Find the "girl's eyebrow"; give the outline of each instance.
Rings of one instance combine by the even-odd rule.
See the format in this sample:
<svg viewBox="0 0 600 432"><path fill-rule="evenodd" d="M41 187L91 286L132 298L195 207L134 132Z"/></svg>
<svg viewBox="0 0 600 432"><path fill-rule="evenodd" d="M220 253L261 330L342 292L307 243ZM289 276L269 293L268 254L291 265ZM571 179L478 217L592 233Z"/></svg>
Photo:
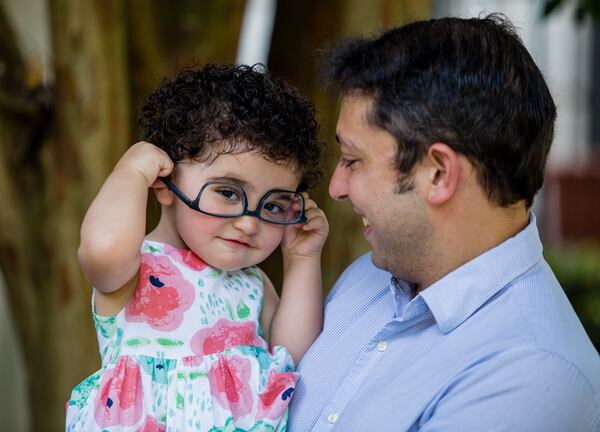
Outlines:
<svg viewBox="0 0 600 432"><path fill-rule="evenodd" d="M210 177L206 180L213 181L215 181L228 182L236 184L244 188L245 190L250 189L255 189L253 185L244 180L228 175L224 176L220 176Z"/></svg>

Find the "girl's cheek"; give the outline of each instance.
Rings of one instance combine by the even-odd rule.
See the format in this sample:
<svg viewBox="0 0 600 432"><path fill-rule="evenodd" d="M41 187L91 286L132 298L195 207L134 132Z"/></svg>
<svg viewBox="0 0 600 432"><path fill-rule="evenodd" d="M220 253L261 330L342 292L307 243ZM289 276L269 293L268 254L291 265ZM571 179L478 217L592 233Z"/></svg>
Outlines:
<svg viewBox="0 0 600 432"><path fill-rule="evenodd" d="M264 234L269 237L265 243L266 245L268 241L268 245L269 249L275 250L280 244L283 238L284 231L285 227L280 227L274 226L273 228L269 227L270 231Z"/></svg>

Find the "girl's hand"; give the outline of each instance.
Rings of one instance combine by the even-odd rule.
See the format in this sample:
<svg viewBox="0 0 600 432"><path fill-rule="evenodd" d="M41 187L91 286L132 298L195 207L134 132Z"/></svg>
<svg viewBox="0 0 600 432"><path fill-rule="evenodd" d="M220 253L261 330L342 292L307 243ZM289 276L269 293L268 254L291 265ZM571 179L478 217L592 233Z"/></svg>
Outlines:
<svg viewBox="0 0 600 432"><path fill-rule="evenodd" d="M316 202L309 198L308 193L304 192L303 195L305 199L305 213L308 221L304 224L286 226L281 246L284 259L309 258L320 257L321 252L329 231L329 226L324 212L318 208Z"/></svg>
<svg viewBox="0 0 600 432"><path fill-rule="evenodd" d="M128 149L115 166L114 172L123 171L138 173L146 179L149 188L159 177L167 176L173 171L174 164L166 152L152 144L145 142L138 142Z"/></svg>

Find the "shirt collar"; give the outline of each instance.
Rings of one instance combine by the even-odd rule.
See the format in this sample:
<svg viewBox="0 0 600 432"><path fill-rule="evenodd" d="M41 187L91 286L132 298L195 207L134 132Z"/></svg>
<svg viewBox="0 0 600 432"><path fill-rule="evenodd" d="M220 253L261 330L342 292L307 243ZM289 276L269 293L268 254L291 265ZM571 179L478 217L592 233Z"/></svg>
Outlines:
<svg viewBox="0 0 600 432"><path fill-rule="evenodd" d="M411 283L404 280L400 280L393 276L391 276L390 289L391 287L391 293L394 301L395 315L396 318L403 317L405 312L405 309L408 303L413 299L416 288L416 285Z"/></svg>
<svg viewBox="0 0 600 432"><path fill-rule="evenodd" d="M516 235L453 271L423 291L419 294L424 300L435 319L441 331L445 334L453 330L469 317L488 300L517 277L525 272L542 258L542 246L537 228L535 215L531 212L528 226Z"/></svg>

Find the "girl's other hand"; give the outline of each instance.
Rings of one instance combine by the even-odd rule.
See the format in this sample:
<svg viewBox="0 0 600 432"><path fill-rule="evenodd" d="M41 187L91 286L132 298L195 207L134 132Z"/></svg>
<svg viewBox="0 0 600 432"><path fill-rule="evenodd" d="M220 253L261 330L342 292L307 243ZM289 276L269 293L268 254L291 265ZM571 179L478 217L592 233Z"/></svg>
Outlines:
<svg viewBox="0 0 600 432"><path fill-rule="evenodd" d="M141 141L131 146L121 158L115 166L114 171L127 171L141 174L146 180L149 188L159 177L166 177L173 171L174 164L165 151L150 143Z"/></svg>
<svg viewBox="0 0 600 432"><path fill-rule="evenodd" d="M327 219L324 212L319 208L314 200L310 199L308 193L304 192L303 195L305 199L305 213L308 221L304 224L291 225L286 227L281 246L284 259L307 258L320 257L321 252L329 231L329 227ZM300 206L299 202L293 205Z"/></svg>

